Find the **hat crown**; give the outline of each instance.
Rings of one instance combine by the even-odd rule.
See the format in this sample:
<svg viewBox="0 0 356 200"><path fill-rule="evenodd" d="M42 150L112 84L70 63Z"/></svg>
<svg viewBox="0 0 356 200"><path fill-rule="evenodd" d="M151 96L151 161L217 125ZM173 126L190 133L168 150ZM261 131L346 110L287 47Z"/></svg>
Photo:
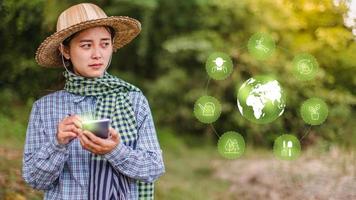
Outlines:
<svg viewBox="0 0 356 200"><path fill-rule="evenodd" d="M57 32L67 28L76 24L77 24L90 20L100 19L103 18L107 18L107 16L103 10L101 8L94 4L88 3L82 3L73 6L69 8L62 12L58 18L57 23Z"/></svg>

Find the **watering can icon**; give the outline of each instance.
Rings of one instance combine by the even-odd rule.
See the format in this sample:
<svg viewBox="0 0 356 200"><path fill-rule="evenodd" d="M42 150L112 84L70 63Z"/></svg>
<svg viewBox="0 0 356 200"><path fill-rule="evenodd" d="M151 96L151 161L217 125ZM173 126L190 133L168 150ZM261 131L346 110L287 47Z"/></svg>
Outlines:
<svg viewBox="0 0 356 200"><path fill-rule="evenodd" d="M199 103L198 105L202 111L203 112L202 115L207 116L214 116L215 109L215 105L211 102L208 102L204 104L204 107L203 105Z"/></svg>

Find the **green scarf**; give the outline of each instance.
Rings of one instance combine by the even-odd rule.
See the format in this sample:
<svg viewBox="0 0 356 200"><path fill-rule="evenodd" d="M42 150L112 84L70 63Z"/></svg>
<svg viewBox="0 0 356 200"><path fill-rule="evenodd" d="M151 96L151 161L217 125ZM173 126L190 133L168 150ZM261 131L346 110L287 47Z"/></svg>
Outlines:
<svg viewBox="0 0 356 200"><path fill-rule="evenodd" d="M132 91L140 92L140 89L116 77L111 75L106 71L102 77L94 78L89 78L75 75L64 70L63 74L66 79L66 81L64 89L68 92L83 96L96 96L96 103L95 118L98 119L106 118L111 119L111 126L120 133L121 140L125 145L132 146L135 142L137 138L136 120L132 105L130 101L128 93ZM147 183L138 181L138 191L140 200L147 199L153 199L154 186L153 183Z"/></svg>

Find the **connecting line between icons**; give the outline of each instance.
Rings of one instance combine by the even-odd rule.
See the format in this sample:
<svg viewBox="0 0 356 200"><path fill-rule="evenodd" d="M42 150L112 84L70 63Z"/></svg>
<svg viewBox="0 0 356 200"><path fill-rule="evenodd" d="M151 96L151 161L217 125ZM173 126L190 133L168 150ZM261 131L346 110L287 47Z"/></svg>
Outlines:
<svg viewBox="0 0 356 200"><path fill-rule="evenodd" d="M205 94L207 94L207 90L210 82L210 77L209 77L206 84L205 89Z"/></svg>
<svg viewBox="0 0 356 200"><path fill-rule="evenodd" d="M280 49L286 53L290 55L292 55L292 53L290 52L291 51L283 47L277 46L275 46L279 49Z"/></svg>
<svg viewBox="0 0 356 200"><path fill-rule="evenodd" d="M213 125L211 124L210 123L211 128L212 128L214 133L215 133L218 138L220 138L220 137L217 132Z"/></svg>
<svg viewBox="0 0 356 200"><path fill-rule="evenodd" d="M305 137L310 133L311 127L312 126L308 126L308 129L307 129L305 134L304 134L300 140L301 142L304 138Z"/></svg>

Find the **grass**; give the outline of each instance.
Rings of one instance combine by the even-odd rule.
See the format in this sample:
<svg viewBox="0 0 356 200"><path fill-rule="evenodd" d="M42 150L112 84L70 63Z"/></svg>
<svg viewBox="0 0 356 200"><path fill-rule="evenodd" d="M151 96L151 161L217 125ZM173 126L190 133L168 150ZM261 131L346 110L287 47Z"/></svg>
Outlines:
<svg viewBox="0 0 356 200"><path fill-rule="evenodd" d="M159 132L159 137L164 154L164 159L166 168L166 172L157 182L157 186L156 195L157 199L183 199L181 198L194 200L197 199L215 199L228 188L229 184L228 182L216 178L214 175L215 170L211 162L212 160L219 159L219 156L213 147L206 144L206 141L203 141L199 148L194 146L189 146L185 143L184 143L182 138L179 138L169 131L165 131ZM195 137L194 140L198 140Z"/></svg>
<svg viewBox="0 0 356 200"><path fill-rule="evenodd" d="M7 112L8 116L0 113L0 161L0 199L9 200L24 200L22 199L37 200L42 199L42 193L34 190L27 186L23 180L21 175L22 161L22 156L24 143L26 134L27 122L29 115L30 107L19 106L15 106L11 113Z"/></svg>
<svg viewBox="0 0 356 200"><path fill-rule="evenodd" d="M155 197L159 200L163 199L176 200L186 199L195 200L205 199L220 200L279 199L319 199L323 200L330 199L328 195L345 195L346 200L356 198L356 169L355 165L356 155L353 151L323 144L317 145L302 152L304 157L292 162L282 162L274 159L271 150L247 148L245 153L240 159L231 161L223 159L217 152L214 143L203 137L195 137L186 135L182 136L173 133L169 128L158 129L158 135L163 154L166 169L166 173L155 182ZM9 200L36 200L44 198L42 193L31 188L25 184L21 177L22 155L23 146L25 139L29 109L15 109L12 115L0 115L0 199ZM326 193L324 188L336 188L335 192Z"/></svg>
<svg viewBox="0 0 356 200"><path fill-rule="evenodd" d="M158 130L158 135L161 147L163 150L166 172L155 184L155 195L156 199L166 199L175 200L182 199L183 196L188 199L207 199L216 198L228 188L228 181L220 180L214 177L214 169L211 163L211 159L219 159L219 156L213 147L206 141L196 138L179 138L168 129ZM12 116L0 115L0 127L3 127L0 133L0 199L10 200L22 200L24 199L35 200L44 198L42 192L34 190L27 185L22 179L21 175L22 159L22 153L27 125L27 122L30 110L28 109L22 113L15 109L15 113Z"/></svg>

